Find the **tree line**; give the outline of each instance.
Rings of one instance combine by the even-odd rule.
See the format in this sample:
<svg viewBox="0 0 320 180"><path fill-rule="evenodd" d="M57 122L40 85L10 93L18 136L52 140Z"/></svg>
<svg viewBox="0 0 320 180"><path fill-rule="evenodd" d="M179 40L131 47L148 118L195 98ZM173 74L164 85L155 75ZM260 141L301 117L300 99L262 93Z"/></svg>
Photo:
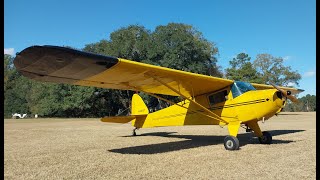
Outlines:
<svg viewBox="0 0 320 180"><path fill-rule="evenodd" d="M81 50L94 53L128 59L140 62L212 76L258 83L268 83L273 82L279 85L286 86L294 84L298 85L301 75L296 71L292 70L290 66L284 66L282 57L274 57L269 54L258 54L255 60L251 63L251 58L248 54L240 53L234 58L229 61L229 67L223 71L221 67L217 64L219 51L215 43L208 40L200 32L190 25L178 23L168 23L170 24L157 26L153 32L142 26L136 25L132 25L121 28L111 33L109 39L103 39L98 42L88 44ZM106 89L91 87L86 87L64 84L44 83L31 80L20 75L16 70L13 64L13 57L9 55L4 55L4 117L10 117L14 113L18 113L37 114L42 117L96 117L111 116L128 113L131 102L132 91ZM299 99L300 104L293 104L289 102L286 111L315 111L315 96L308 95ZM154 110L163 108L168 105L164 102L156 98L142 94L142 96L149 108ZM177 102L179 98L166 96L165 97Z"/></svg>

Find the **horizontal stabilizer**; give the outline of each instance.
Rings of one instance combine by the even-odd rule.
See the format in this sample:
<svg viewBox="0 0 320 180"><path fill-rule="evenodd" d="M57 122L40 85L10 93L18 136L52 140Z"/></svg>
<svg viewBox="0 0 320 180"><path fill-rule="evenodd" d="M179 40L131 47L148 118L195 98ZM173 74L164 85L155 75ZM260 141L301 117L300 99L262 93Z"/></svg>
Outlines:
<svg viewBox="0 0 320 180"><path fill-rule="evenodd" d="M134 116L114 116L112 117L107 117L101 118L102 123L103 122L116 123L127 123L131 121L136 119L136 117Z"/></svg>

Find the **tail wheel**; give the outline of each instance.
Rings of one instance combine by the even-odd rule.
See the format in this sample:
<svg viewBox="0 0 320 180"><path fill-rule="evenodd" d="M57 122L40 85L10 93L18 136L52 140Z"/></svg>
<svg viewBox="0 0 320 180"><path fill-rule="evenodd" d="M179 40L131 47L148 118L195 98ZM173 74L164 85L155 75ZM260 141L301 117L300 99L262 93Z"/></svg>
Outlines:
<svg viewBox="0 0 320 180"><path fill-rule="evenodd" d="M259 137L259 142L262 144L271 144L272 142L272 136L269 132L266 131L262 132L263 136L261 137Z"/></svg>
<svg viewBox="0 0 320 180"><path fill-rule="evenodd" d="M133 131L132 136L136 136L136 134L137 136L136 131L138 128L137 127L133 129Z"/></svg>
<svg viewBox="0 0 320 180"><path fill-rule="evenodd" d="M239 148L239 141L237 137L231 136L226 136L224 140L224 146L226 150L238 150Z"/></svg>

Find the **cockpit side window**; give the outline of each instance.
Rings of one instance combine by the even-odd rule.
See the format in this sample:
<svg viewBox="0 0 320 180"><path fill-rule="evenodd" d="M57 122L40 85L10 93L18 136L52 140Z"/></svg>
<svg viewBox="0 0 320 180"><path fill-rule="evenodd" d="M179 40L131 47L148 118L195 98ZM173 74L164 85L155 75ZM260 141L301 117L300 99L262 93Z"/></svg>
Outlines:
<svg viewBox="0 0 320 180"><path fill-rule="evenodd" d="M233 98L235 98L242 94L242 93L235 84L235 83L231 86L231 90Z"/></svg>
<svg viewBox="0 0 320 180"><path fill-rule="evenodd" d="M219 103L223 102L227 100L227 94L228 96L227 90L224 90L219 92L208 96L209 101L210 105L211 106L212 106Z"/></svg>

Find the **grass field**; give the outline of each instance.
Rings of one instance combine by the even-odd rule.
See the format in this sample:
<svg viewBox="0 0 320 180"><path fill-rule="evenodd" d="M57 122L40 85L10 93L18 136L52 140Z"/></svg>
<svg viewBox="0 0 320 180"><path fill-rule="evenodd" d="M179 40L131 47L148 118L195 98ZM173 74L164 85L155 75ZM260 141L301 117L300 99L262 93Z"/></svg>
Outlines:
<svg viewBox="0 0 320 180"><path fill-rule="evenodd" d="M238 137L240 141L240 151L225 151L223 144L223 139L228 133L228 129L217 126L200 126L164 127L145 129L138 129L136 138L131 136L133 127L129 124L110 124L101 122L97 119L4 119L4 179L316 179L316 112L307 113L284 113L260 124L261 130L268 130L273 136L273 145L261 145L255 137L241 128Z"/></svg>

